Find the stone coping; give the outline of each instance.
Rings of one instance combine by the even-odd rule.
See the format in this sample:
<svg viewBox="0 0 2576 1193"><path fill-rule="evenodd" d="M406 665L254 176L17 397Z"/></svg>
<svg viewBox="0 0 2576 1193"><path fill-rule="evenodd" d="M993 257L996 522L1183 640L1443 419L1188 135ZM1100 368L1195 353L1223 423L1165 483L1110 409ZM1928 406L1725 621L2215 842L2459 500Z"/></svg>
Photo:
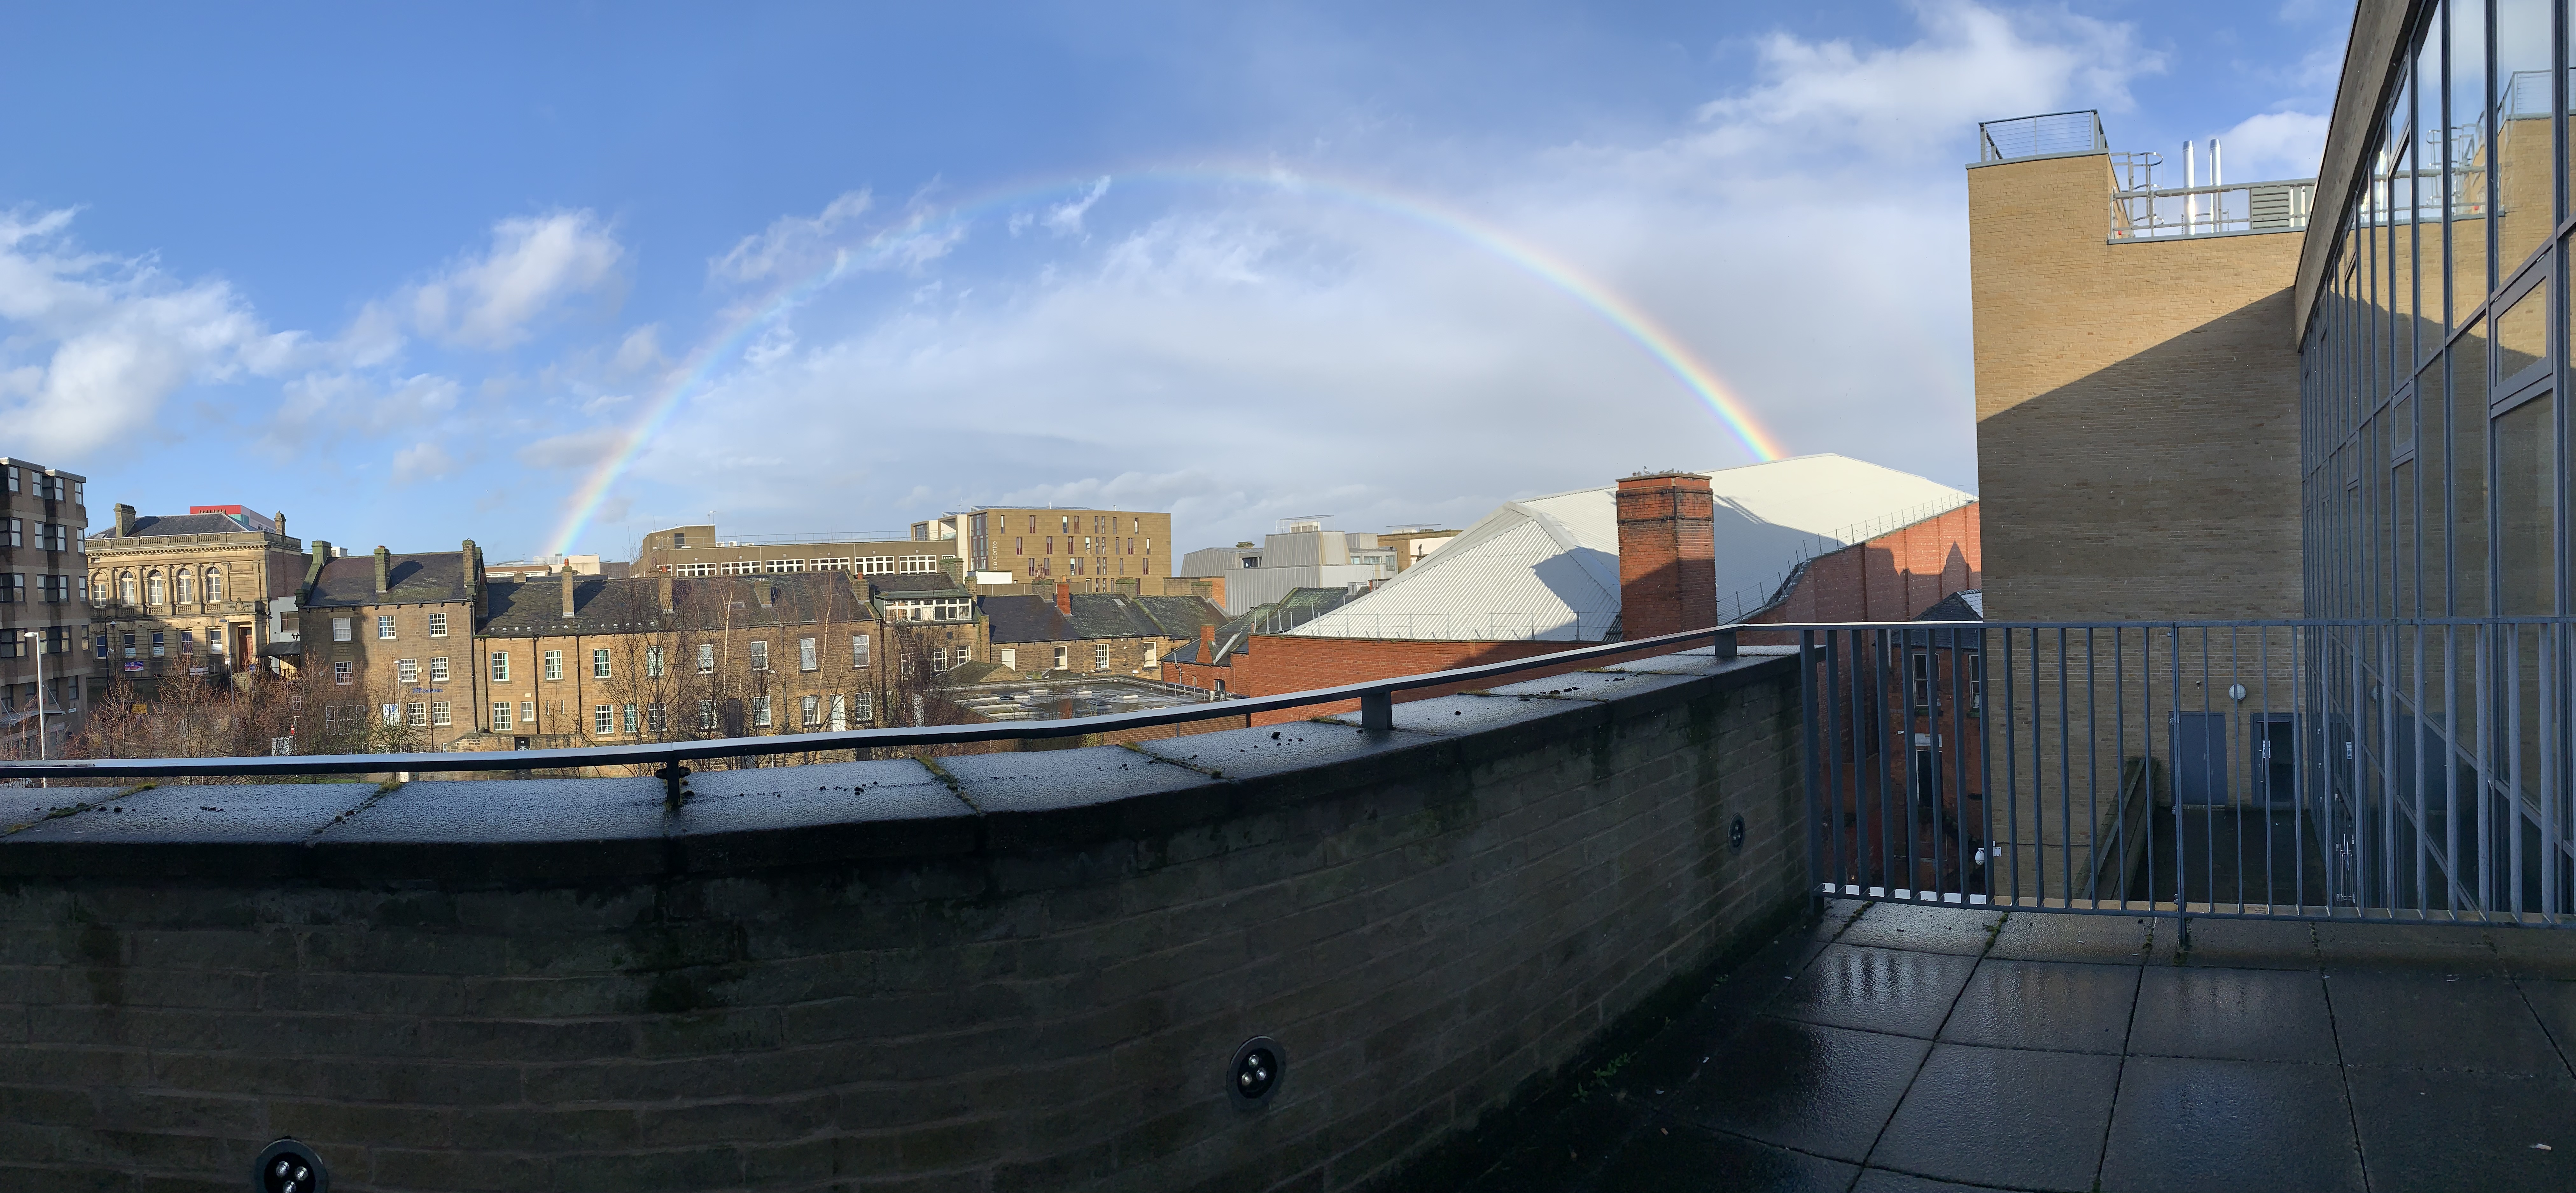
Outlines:
<svg viewBox="0 0 2576 1193"><path fill-rule="evenodd" d="M677 811L666 810L658 778L436 780L384 786L359 782L0 789L0 877L301 879L361 883L423 879L451 885L564 885L641 876L721 873L860 861L902 861L1057 848L1160 833L1417 775L1450 771L1525 747L1533 735L1583 734L1793 670L1794 649L1749 647L1730 661L1705 648L1514 683L1482 691L1396 704L1392 733L1367 734L1354 713L1113 746L987 755L703 771L690 776L691 798Z"/></svg>

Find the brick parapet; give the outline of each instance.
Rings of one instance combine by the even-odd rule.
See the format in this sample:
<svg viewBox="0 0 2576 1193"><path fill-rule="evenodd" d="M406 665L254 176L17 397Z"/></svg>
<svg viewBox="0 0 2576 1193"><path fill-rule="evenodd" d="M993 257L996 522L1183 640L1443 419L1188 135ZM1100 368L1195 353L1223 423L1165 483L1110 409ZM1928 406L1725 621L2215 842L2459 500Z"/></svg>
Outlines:
<svg viewBox="0 0 2576 1193"><path fill-rule="evenodd" d="M1622 1014L1804 898L1796 677L1786 660L1671 657L1633 670L1407 704L1389 737L1327 723L1235 730L1113 748L709 773L675 816L649 780L421 783L402 788L167 787L47 821L32 795L1 806L0 898L0 1183L237 1187L256 1149L283 1133L317 1146L343 1190L498 1188L1361 1188L1381 1184L1572 1060ZM1224 1104L1222 1065L1238 1041L1256 1033L1282 1040L1289 1076L1274 1104L1250 1115Z"/></svg>

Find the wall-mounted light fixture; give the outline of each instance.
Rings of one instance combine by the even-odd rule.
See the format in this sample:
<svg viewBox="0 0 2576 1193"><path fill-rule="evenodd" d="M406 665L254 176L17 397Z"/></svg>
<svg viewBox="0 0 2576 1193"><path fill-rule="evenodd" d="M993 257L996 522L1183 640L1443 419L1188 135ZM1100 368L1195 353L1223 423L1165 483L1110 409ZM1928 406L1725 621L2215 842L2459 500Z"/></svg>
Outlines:
<svg viewBox="0 0 2576 1193"><path fill-rule="evenodd" d="M1237 1050L1228 1068L1227 1083L1229 1094L1237 1107L1248 1111L1260 1109L1276 1092L1284 1076L1284 1052L1276 1042L1268 1037L1255 1037L1243 1043Z"/></svg>
<svg viewBox="0 0 2576 1193"><path fill-rule="evenodd" d="M329 1182L328 1172L317 1155L307 1146L290 1138L280 1138L267 1146L259 1156L253 1171L253 1189L259 1193L327 1193Z"/></svg>

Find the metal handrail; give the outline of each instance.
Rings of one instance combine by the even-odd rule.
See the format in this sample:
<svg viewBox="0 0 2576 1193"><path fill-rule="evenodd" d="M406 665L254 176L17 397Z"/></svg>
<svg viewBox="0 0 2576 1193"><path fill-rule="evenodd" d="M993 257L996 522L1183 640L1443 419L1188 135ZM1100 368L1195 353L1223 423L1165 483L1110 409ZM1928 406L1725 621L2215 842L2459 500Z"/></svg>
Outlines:
<svg viewBox="0 0 2576 1193"><path fill-rule="evenodd" d="M2091 153L2107 151L2107 142L2097 110L2075 110L1984 122L1979 124L1980 162L1994 162L2067 153Z"/></svg>
<svg viewBox="0 0 2576 1193"><path fill-rule="evenodd" d="M608 766L654 766L676 800L688 760L856 749L915 747L1026 739L1051 739L1189 723L1359 699L1364 729L1392 729L1392 695L1401 691L1471 682L1606 657L1717 641L1720 657L1731 657L1730 638L1741 627L1731 624L1628 641L1598 644L1534 657L1276 695L1228 699L1204 704L1045 721L864 729L759 737L559 749L452 753L421 752L331 755L21 761L0 761L0 778L72 778L226 777L404 772L510 771Z"/></svg>

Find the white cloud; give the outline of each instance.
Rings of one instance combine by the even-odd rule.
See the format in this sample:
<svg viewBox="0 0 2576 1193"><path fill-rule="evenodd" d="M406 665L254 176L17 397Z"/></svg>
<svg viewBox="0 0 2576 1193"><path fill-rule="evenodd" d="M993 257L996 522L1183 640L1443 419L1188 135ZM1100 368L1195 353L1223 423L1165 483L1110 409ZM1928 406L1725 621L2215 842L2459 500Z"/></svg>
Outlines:
<svg viewBox="0 0 2576 1193"><path fill-rule="evenodd" d="M2295 112L2274 112L2249 117L2220 135L2225 177L2236 182L2315 177L2319 169L2328 121L2326 116Z"/></svg>
<svg viewBox="0 0 2576 1193"><path fill-rule="evenodd" d="M0 212L0 378L0 407L29 453L61 457L85 454L118 435L150 430L165 400L189 383L273 374L290 366L300 355L301 336L269 333L245 299L222 280L180 281L161 271L150 258L115 258L81 251L67 236L75 212L59 210L35 214Z"/></svg>
<svg viewBox="0 0 2576 1193"><path fill-rule="evenodd" d="M608 455L622 447L626 437L615 429L602 428L549 436L528 444L518 450L515 458L528 467L546 469L587 469L595 466Z"/></svg>
<svg viewBox="0 0 2576 1193"><path fill-rule="evenodd" d="M1859 46L1842 39L1810 41L1777 31L1757 39L1757 86L1703 105L1704 131L1688 142L1701 152L1788 158L1861 148L1879 165L1928 157L1948 162L1979 120L2049 110L2074 102L2120 111L2130 106L2128 84L2135 76L2162 70L2162 56L2140 49L2129 26L2043 9L2001 10L1961 0L1923 0L1912 7L1924 36L1908 44L1890 47Z"/></svg>
<svg viewBox="0 0 2576 1193"><path fill-rule="evenodd" d="M436 443L423 441L397 451L392 459L392 477L396 484L410 484L425 480L445 479L455 471L457 466L453 458Z"/></svg>
<svg viewBox="0 0 2576 1193"><path fill-rule="evenodd" d="M1083 230L1083 216L1106 195L1112 180L1103 174L1083 196L1050 207L1042 221L1047 227L1061 235L1080 234Z"/></svg>
<svg viewBox="0 0 2576 1193"><path fill-rule="evenodd" d="M668 363L659 342L661 326L657 323L637 328L622 340L608 366L609 373L614 376L629 377L653 371Z"/></svg>
<svg viewBox="0 0 2576 1193"><path fill-rule="evenodd" d="M506 348L527 341L539 321L568 299L609 289L626 250L592 212L581 210L505 219L494 224L491 247L482 255L457 262L432 279L411 288L397 300L418 332L453 345L490 350Z"/></svg>
<svg viewBox="0 0 2576 1193"><path fill-rule="evenodd" d="M826 251L842 228L864 216L874 206L871 192L861 188L840 194L815 216L780 216L762 232L744 238L723 256L709 263L710 274L740 284L764 279Z"/></svg>

